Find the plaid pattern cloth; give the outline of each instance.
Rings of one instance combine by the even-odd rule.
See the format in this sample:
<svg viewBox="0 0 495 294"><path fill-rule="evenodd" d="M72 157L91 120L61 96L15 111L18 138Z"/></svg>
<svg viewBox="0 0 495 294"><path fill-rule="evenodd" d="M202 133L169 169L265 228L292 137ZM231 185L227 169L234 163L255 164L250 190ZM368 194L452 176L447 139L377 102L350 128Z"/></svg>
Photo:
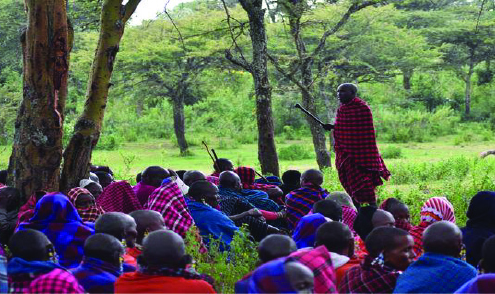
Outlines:
<svg viewBox="0 0 495 294"><path fill-rule="evenodd" d="M320 246L316 248L302 249L288 255L293 259L308 267L309 269L313 271L314 277L314 293L338 293L337 288L335 284L336 280L336 275L331 260L330 253L325 246Z"/></svg>
<svg viewBox="0 0 495 294"><path fill-rule="evenodd" d="M24 205L21 206L18 213L18 218L17 227L18 227L20 223L28 221L34 214L34 210L37 203L35 194L33 194Z"/></svg>
<svg viewBox="0 0 495 294"><path fill-rule="evenodd" d="M84 289L79 284L76 278L69 272L65 270L59 269L55 269L47 274L45 274L40 276L31 282L29 288L27 289L27 293L85 293Z"/></svg>
<svg viewBox="0 0 495 294"><path fill-rule="evenodd" d="M206 179L207 181L216 185L217 187L219 184L219 177L213 176L207 176Z"/></svg>
<svg viewBox="0 0 495 294"><path fill-rule="evenodd" d="M419 225L411 228L409 232L413 237L415 242L414 249L415 255L419 258L423 252L422 239L423 233L426 228L431 224L438 221L449 221L455 223L456 219L455 218L453 205L448 201L446 197L432 197L425 202L421 209L420 216L421 221Z"/></svg>
<svg viewBox="0 0 495 294"><path fill-rule="evenodd" d="M7 260L5 256L3 255L3 251L1 256L0 254L0 293L7 293L9 288L8 282L7 267Z"/></svg>
<svg viewBox="0 0 495 294"><path fill-rule="evenodd" d="M315 235L318 228L323 224L327 222L325 217L319 213L307 215L301 218L296 227L292 236L293 239L296 243L298 249L309 247L313 247L315 242Z"/></svg>
<svg viewBox="0 0 495 294"><path fill-rule="evenodd" d="M473 278L477 276L477 272L475 268L462 260L450 256L432 253L425 253L416 261L410 265L402 275L398 278L394 293L452 293L458 289L464 284Z"/></svg>
<svg viewBox="0 0 495 294"><path fill-rule="evenodd" d="M339 293L392 293L394 289L399 276L399 272L384 265L372 264L373 258L369 256L366 256L365 260L358 266L353 267L347 271L339 285Z"/></svg>
<svg viewBox="0 0 495 294"><path fill-rule="evenodd" d="M357 216L357 212L353 209L347 206L344 205L340 208L342 208L342 222L348 226L349 228L353 233L354 234L356 234L353 228L354 222Z"/></svg>
<svg viewBox="0 0 495 294"><path fill-rule="evenodd" d="M256 207L246 199L242 197L235 191L231 189L224 188L220 186L218 194L220 199L219 203L221 208L222 212L224 212L227 216L236 215L254 208Z"/></svg>
<svg viewBox="0 0 495 294"><path fill-rule="evenodd" d="M91 194L87 189L78 187L70 190L68 194L69 199L73 205L77 210L82 220L88 222L95 222L98 217L99 216L105 213L105 211L98 205L93 201L92 205L90 207L84 208L77 208L76 205L77 198L82 194Z"/></svg>
<svg viewBox="0 0 495 294"><path fill-rule="evenodd" d="M245 189L240 191L237 191L232 189L224 188L220 186L219 189L219 195L221 199L221 205L223 211L224 209L224 205L222 205L222 201L229 199L239 199L239 201L245 203L249 203L250 205L243 204L246 208L249 206L268 211L272 211L276 212L280 211L280 207L272 200L268 196L265 192L257 190L249 190ZM226 212L229 216L230 214Z"/></svg>
<svg viewBox="0 0 495 294"><path fill-rule="evenodd" d="M292 288L291 284L285 272L284 264L292 259L283 258L268 262L262 265L255 270L249 278L247 293L297 293L296 289Z"/></svg>
<svg viewBox="0 0 495 294"><path fill-rule="evenodd" d="M101 206L106 212L122 212L127 214L136 210L141 210L142 207L130 184L126 181L117 181L112 183L104 189L102 193L97 200L97 204Z"/></svg>
<svg viewBox="0 0 495 294"><path fill-rule="evenodd" d="M234 172L238 174L241 180L242 185L243 189L259 190L264 191L277 187L276 185L265 184L259 183L255 183L255 180L256 174L254 169L250 167L239 167L235 169L234 168Z"/></svg>
<svg viewBox="0 0 495 294"><path fill-rule="evenodd" d="M312 210L313 204L319 201L324 199L328 196L328 192L324 189L318 186L310 185L306 185L293 191L286 195L286 203L287 217L289 229L293 230L296 226L300 219L302 217L306 215Z"/></svg>
<svg viewBox="0 0 495 294"><path fill-rule="evenodd" d="M90 293L114 293L114 284L117 279L122 273L120 268L107 262L94 258L84 257L82 263L75 269L71 271L80 284L84 289L86 291Z"/></svg>
<svg viewBox="0 0 495 294"><path fill-rule="evenodd" d="M77 211L66 196L60 193L52 193L42 197L36 206L34 216L27 222L20 224L18 230L33 229L40 231L45 234L54 246L59 257L59 261L62 266L69 268L78 266L83 256L83 248L85 240L95 232L89 223L84 223L78 214Z"/></svg>
<svg viewBox="0 0 495 294"><path fill-rule="evenodd" d="M376 202L376 197L372 201L369 199L359 199L354 196L355 192L361 189L365 186L371 185L375 187L382 184L380 177L387 180L390 175L380 155L376 144L376 140L371 109L364 101L356 97L347 104L342 104L337 111L335 126L333 133L335 145L336 157L335 163L342 183L347 192L359 202ZM360 178L365 175L364 179Z"/></svg>
<svg viewBox="0 0 495 294"><path fill-rule="evenodd" d="M184 197L177 183L170 178L166 178L162 183L161 187L155 190L149 197L147 202L144 206L144 209L156 211L162 214L167 228L175 232L185 238L186 233L191 226L194 225L194 221L188 210Z"/></svg>

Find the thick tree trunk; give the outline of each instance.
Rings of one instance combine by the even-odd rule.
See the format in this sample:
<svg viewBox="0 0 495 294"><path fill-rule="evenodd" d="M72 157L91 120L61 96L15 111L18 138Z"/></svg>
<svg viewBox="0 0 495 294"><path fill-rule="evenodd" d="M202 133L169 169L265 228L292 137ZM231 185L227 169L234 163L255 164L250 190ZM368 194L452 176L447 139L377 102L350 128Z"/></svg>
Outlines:
<svg viewBox="0 0 495 294"><path fill-rule="evenodd" d="M77 186L80 179L87 177L91 158L91 154L98 141L102 127L109 89L111 85L110 81L116 56L119 49L119 44L123 34L125 25L127 21L135 10L141 0L129 0L126 5L122 5L123 0L105 0L102 7L101 17L100 21L101 25L98 44L93 63L87 91L85 107L75 126L73 135L64 153L64 162L61 181L61 190L65 192L72 188Z"/></svg>
<svg viewBox="0 0 495 294"><path fill-rule="evenodd" d="M413 69L404 69L402 70L403 76L403 88L407 91L409 91L411 88L411 81L413 74Z"/></svg>
<svg viewBox="0 0 495 294"><path fill-rule="evenodd" d="M469 67L468 72L465 79L465 115L468 116L470 115L471 101L471 94L472 80L472 76L474 72L474 61L472 55L469 61Z"/></svg>
<svg viewBox="0 0 495 294"><path fill-rule="evenodd" d="M174 129L177 140L180 150L181 157L187 155L188 146L185 135L185 125L184 104L184 100L180 92L179 95L173 99L172 98L174 117Z"/></svg>
<svg viewBox="0 0 495 294"><path fill-rule="evenodd" d="M63 115L67 90L67 80L70 45L71 41L69 33L65 4L64 0L26 0L26 5L28 16L28 27L23 39L23 100L19 109L15 126L15 134L12 153L9 166L9 184L19 188L24 199L37 190L57 191L59 187L60 164L62 156Z"/></svg>
<svg viewBox="0 0 495 294"><path fill-rule="evenodd" d="M240 0L241 4L248 15L250 26L250 33L253 50L253 58L251 66L251 72L254 82L256 97L256 108L258 132L258 157L263 174L271 174L279 176L279 171L278 154L277 156L274 134L274 126L271 103L271 97L272 89L269 82L267 64L268 59L267 54L267 40L264 19L265 11L262 7L262 0Z"/></svg>

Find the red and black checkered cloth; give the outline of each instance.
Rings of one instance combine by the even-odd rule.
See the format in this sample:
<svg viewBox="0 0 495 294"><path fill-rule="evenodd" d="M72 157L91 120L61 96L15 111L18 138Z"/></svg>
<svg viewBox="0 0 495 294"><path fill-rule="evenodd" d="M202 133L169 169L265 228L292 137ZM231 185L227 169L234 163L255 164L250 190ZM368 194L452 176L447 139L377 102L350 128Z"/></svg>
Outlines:
<svg viewBox="0 0 495 294"><path fill-rule="evenodd" d="M49 273L38 277L30 283L29 287L25 293L79 293L85 293L84 288L80 285L75 277L69 272L65 270L61 269L54 269Z"/></svg>
<svg viewBox="0 0 495 294"><path fill-rule="evenodd" d="M238 167L233 171L238 174L241 180L243 190L244 189L258 190L265 191L277 187L276 185L263 184L255 183L255 180L256 174L254 169L250 167Z"/></svg>
<svg viewBox="0 0 495 294"><path fill-rule="evenodd" d="M142 207L134 191L130 185L127 181L118 181L112 183L104 189L102 193L97 200L97 204L101 206L106 212L118 212L129 213L136 210L141 210Z"/></svg>
<svg viewBox="0 0 495 294"><path fill-rule="evenodd" d="M93 201L92 206L85 208L77 208L76 203L78 197L83 194L88 194L92 195L88 190L84 188L77 187L70 190L67 196L73 205L77 210L79 215L83 221L88 222L95 222L97 218L106 212L103 209Z"/></svg>
<svg viewBox="0 0 495 294"><path fill-rule="evenodd" d="M363 203L376 202L376 197L374 194L374 187L383 184L380 178L388 179L390 175L378 150L373 122L372 112L368 105L362 100L356 97L348 103L340 106L337 113L333 135L334 137L336 157L336 164L341 182L349 195L359 202ZM366 187L371 187L368 193L356 193Z"/></svg>
<svg viewBox="0 0 495 294"><path fill-rule="evenodd" d="M301 218L309 213L313 207L314 203L324 199L329 195L326 190L318 186L308 184L300 188L293 191L286 195L286 208L288 225L290 230L294 230Z"/></svg>

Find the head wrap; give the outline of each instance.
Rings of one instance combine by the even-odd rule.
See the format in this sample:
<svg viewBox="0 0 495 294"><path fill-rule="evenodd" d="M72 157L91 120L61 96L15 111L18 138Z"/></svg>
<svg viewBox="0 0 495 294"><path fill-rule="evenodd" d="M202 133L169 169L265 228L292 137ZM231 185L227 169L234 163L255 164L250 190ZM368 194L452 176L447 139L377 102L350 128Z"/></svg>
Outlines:
<svg viewBox="0 0 495 294"><path fill-rule="evenodd" d="M99 216L105 213L101 206L97 205L93 199L92 205L89 207L83 208L79 208L76 206L76 202L78 197L83 194L87 194L92 195L87 189L81 188L74 188L69 191L68 196L69 199L74 206L77 210L79 214L83 221L91 222L95 222L98 217Z"/></svg>
<svg viewBox="0 0 495 294"><path fill-rule="evenodd" d="M103 190L102 194L98 197L97 202L106 212L118 212L129 213L136 210L141 210L142 207L133 190L129 183L126 181L117 181L112 183Z"/></svg>

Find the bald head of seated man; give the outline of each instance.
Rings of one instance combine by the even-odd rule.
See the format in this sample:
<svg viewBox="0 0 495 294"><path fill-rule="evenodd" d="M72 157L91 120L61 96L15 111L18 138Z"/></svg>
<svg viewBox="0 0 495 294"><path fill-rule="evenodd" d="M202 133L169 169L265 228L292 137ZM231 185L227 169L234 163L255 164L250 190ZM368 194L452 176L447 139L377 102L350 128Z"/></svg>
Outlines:
<svg viewBox="0 0 495 294"><path fill-rule="evenodd" d="M218 173L220 173L224 171L234 171L234 164L228 159L224 158L220 158L216 160L214 166L213 165L214 170Z"/></svg>
<svg viewBox="0 0 495 294"><path fill-rule="evenodd" d="M127 224L123 214L118 212L108 212L98 217L95 223L95 233L103 233L108 234L116 238L121 241L125 239L126 235L126 228Z"/></svg>
<svg viewBox="0 0 495 294"><path fill-rule="evenodd" d="M167 178L170 177L170 172L167 170L159 166L151 166L149 167L148 167L142 172L141 177L141 181L146 185L152 186L157 188L161 186L162 181Z"/></svg>
<svg viewBox="0 0 495 294"><path fill-rule="evenodd" d="M225 171L220 174L219 179L219 185L223 188L231 189L236 190L240 190L242 189L241 180L240 178L235 172L231 171Z"/></svg>
<svg viewBox="0 0 495 294"><path fill-rule="evenodd" d="M311 184L315 186L321 186L323 183L324 178L322 172L318 170L314 169L310 169L306 171L301 175L301 186Z"/></svg>
<svg viewBox="0 0 495 294"><path fill-rule="evenodd" d="M425 252L435 253L440 254L446 255L454 257L459 257L462 249L462 233L458 226L451 222L445 221L439 221L441 222L436 222L428 227L423 234L423 247Z"/></svg>
<svg viewBox="0 0 495 294"><path fill-rule="evenodd" d="M191 186L194 183L201 180L206 180L206 176L200 171L196 170L188 170L190 171L186 171L183 176L183 181L187 186Z"/></svg>
<svg viewBox="0 0 495 294"><path fill-rule="evenodd" d="M136 244L142 245L143 240L146 236L148 234L155 231L167 229L165 226L164 220L162 214L155 211L149 210L138 210L130 213L130 215L135 221L137 225L137 235Z"/></svg>
<svg viewBox="0 0 495 294"><path fill-rule="evenodd" d="M394 227L395 225L395 220L393 215L389 212L381 209L377 209L374 213L372 218L372 222L373 228L382 227L386 226L389 227Z"/></svg>
<svg viewBox="0 0 495 294"><path fill-rule="evenodd" d="M265 263L278 258L287 256L296 251L297 250L297 246L293 239L288 236L279 234L273 234L266 237L259 243L258 248L258 253L261 263Z"/></svg>

